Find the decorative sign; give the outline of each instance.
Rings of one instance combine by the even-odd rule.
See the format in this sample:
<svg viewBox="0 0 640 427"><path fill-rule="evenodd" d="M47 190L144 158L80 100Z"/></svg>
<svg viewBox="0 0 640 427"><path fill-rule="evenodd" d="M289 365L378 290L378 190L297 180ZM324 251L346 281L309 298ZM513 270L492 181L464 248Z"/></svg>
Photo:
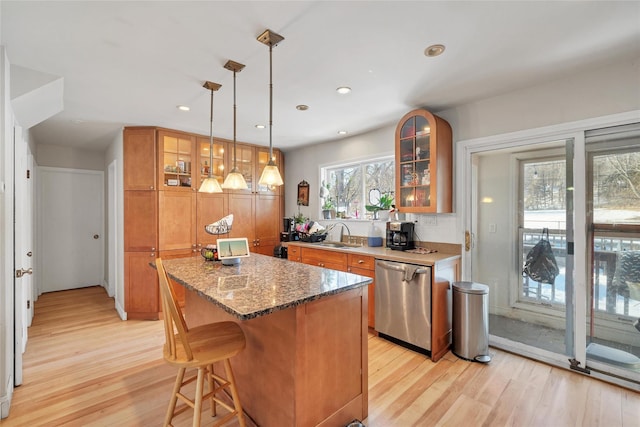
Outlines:
<svg viewBox="0 0 640 427"><path fill-rule="evenodd" d="M297 205L302 206L308 206L309 204L309 183L304 180L298 184L298 188Z"/></svg>

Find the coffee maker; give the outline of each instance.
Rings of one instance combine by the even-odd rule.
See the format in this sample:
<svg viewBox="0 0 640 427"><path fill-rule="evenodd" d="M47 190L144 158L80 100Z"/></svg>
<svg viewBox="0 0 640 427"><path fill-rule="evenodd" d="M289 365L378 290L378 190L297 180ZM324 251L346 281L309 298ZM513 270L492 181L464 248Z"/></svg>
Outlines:
<svg viewBox="0 0 640 427"><path fill-rule="evenodd" d="M294 218L289 217L285 217L283 220L283 229L285 230L280 233L280 241L285 242L298 240L298 235L295 230L295 222Z"/></svg>
<svg viewBox="0 0 640 427"><path fill-rule="evenodd" d="M414 223L410 222L392 221L386 223L386 246L391 249L396 250L407 250L415 248L414 235Z"/></svg>

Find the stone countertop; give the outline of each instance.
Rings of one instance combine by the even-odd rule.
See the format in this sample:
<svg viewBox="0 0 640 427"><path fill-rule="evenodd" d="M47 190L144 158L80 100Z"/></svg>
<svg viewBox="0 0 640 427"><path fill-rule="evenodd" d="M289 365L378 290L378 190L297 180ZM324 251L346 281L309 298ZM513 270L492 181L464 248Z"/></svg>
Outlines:
<svg viewBox="0 0 640 427"><path fill-rule="evenodd" d="M205 298L241 320L247 320L319 299L324 297L367 285L372 282L371 278L350 273L327 269L258 254L251 254L250 258L242 258L238 266L223 266L220 262L206 261L201 257L176 258L163 260L163 264L169 277Z"/></svg>
<svg viewBox="0 0 640 427"><path fill-rule="evenodd" d="M323 245L319 243L309 243L297 241L293 242L281 242L284 246L294 245L318 249L372 256L377 259L415 264L427 266L433 266L439 263L459 259L461 255L441 252L435 252L427 254L421 254L409 253L405 251L395 250L390 249L383 246L379 247L359 246L348 246L337 248Z"/></svg>

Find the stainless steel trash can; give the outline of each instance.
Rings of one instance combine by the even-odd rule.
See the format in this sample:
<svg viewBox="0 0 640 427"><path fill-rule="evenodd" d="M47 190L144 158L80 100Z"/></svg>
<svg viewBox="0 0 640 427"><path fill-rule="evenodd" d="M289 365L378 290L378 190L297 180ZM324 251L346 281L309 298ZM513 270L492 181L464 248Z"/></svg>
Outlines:
<svg viewBox="0 0 640 427"><path fill-rule="evenodd" d="M491 358L489 354L488 311L488 302L489 286L473 282L453 282L453 305L452 328L453 341L452 352L460 358L477 361L485 363L490 362Z"/></svg>

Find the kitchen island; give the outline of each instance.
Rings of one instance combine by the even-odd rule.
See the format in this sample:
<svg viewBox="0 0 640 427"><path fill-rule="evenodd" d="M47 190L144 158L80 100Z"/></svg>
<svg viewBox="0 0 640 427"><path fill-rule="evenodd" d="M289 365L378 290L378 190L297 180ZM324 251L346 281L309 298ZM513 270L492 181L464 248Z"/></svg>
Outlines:
<svg viewBox="0 0 640 427"><path fill-rule="evenodd" d="M245 334L247 346L232 362L242 404L249 417L259 426L343 426L354 419L365 419L368 413L367 324L367 287L371 279L364 276L297 263L282 259L253 254L248 258L243 258L239 266L223 266L218 262L208 262L199 257L164 259L164 266L170 279L187 288L184 310L187 324L191 327L216 321L230 320L238 322Z"/></svg>

